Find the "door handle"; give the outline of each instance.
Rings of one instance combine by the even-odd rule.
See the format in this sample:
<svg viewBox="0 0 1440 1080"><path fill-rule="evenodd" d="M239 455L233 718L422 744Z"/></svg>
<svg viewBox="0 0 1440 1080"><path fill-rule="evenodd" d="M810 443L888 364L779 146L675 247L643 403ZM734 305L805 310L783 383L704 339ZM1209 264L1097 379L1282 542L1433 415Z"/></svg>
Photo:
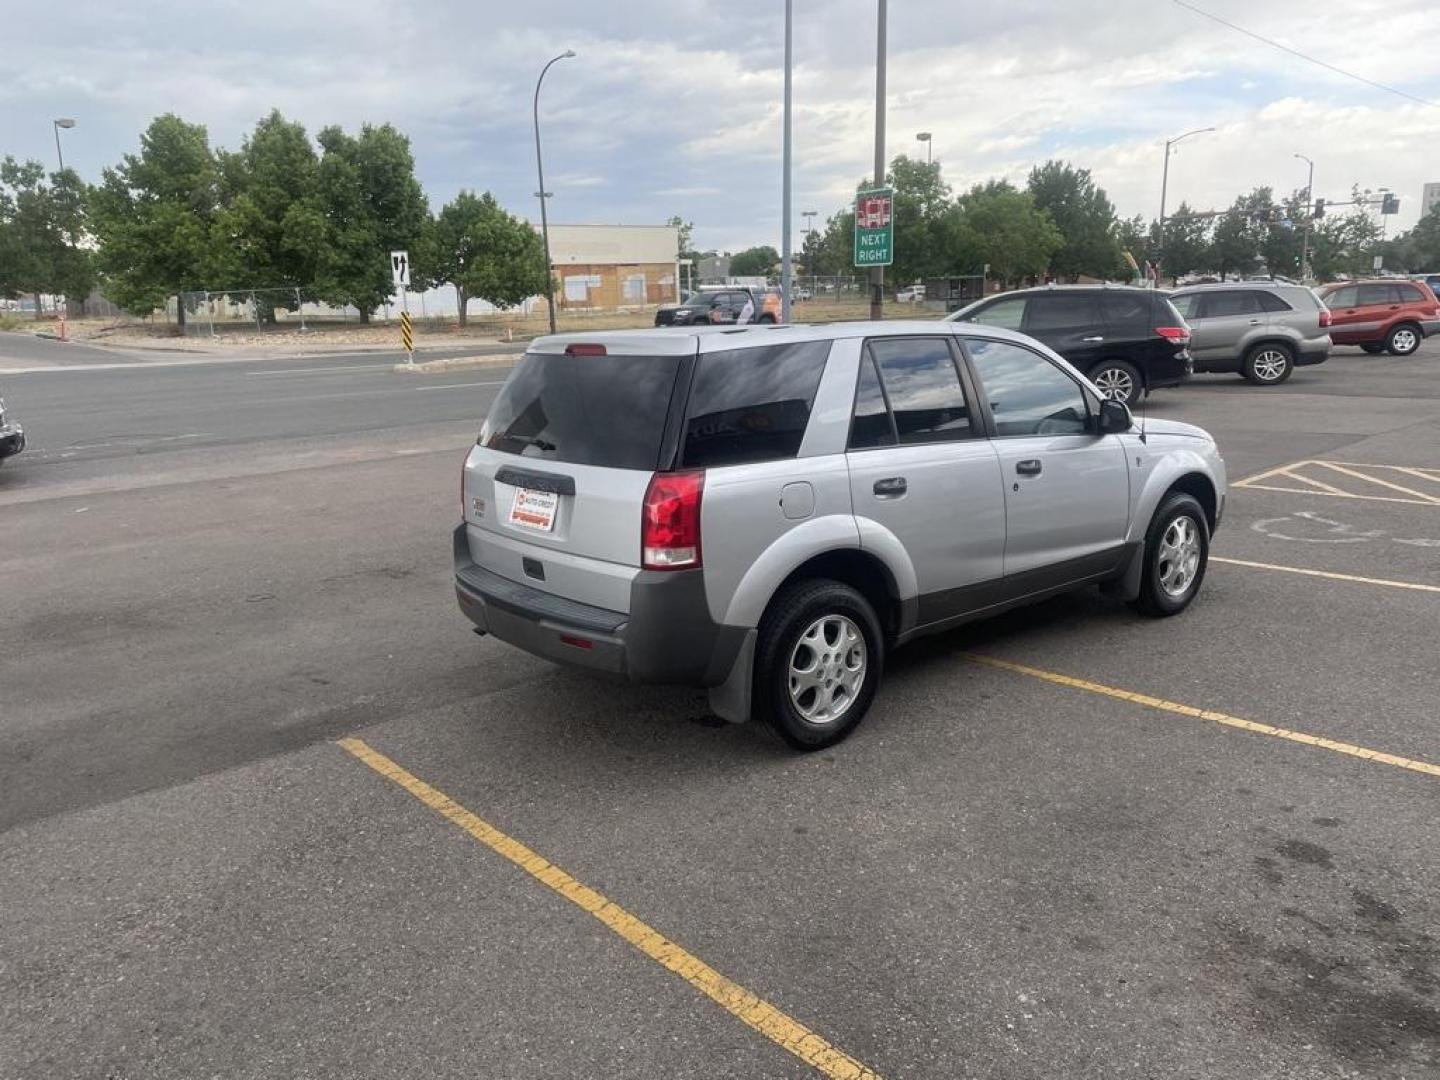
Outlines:
<svg viewBox="0 0 1440 1080"><path fill-rule="evenodd" d="M892 477L878 480L874 482L873 489L874 494L880 498L897 498L906 494L909 486L905 477Z"/></svg>
<svg viewBox="0 0 1440 1080"><path fill-rule="evenodd" d="M1016 471L1018 475L1027 476L1038 476L1042 471L1042 463L1040 459L1026 459L1017 462L1016 467Z"/></svg>
<svg viewBox="0 0 1440 1080"><path fill-rule="evenodd" d="M1261 324L1261 320L1257 319L1249 319L1249 325L1254 326Z"/></svg>
<svg viewBox="0 0 1440 1080"><path fill-rule="evenodd" d="M1103 336L1090 336L1081 338L1082 342L1091 343L1103 342L1105 340Z"/></svg>

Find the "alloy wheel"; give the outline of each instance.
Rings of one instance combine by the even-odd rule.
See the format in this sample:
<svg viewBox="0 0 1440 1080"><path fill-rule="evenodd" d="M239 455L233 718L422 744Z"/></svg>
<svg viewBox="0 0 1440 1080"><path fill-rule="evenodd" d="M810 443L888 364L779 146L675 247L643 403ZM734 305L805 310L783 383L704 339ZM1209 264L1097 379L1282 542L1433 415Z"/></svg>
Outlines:
<svg viewBox="0 0 1440 1080"><path fill-rule="evenodd" d="M1274 382L1283 377L1288 367L1289 359L1287 355L1278 349L1264 349L1255 356L1252 366L1256 378L1262 382Z"/></svg>
<svg viewBox="0 0 1440 1080"><path fill-rule="evenodd" d="M1199 529L1195 520L1187 514L1181 514L1172 520L1164 532L1158 549L1157 568L1161 588L1172 598L1178 598L1184 595L1194 582L1200 566L1201 548Z"/></svg>
<svg viewBox="0 0 1440 1080"><path fill-rule="evenodd" d="M864 636L856 623L845 615L831 614L816 619L799 638L791 654L788 673L790 699L796 711L807 724L828 725L840 719L854 703L865 681L868 657Z"/></svg>
<svg viewBox="0 0 1440 1080"><path fill-rule="evenodd" d="M1120 368L1105 368L1095 374L1093 382L1105 398L1128 403L1134 392L1134 383L1128 372Z"/></svg>

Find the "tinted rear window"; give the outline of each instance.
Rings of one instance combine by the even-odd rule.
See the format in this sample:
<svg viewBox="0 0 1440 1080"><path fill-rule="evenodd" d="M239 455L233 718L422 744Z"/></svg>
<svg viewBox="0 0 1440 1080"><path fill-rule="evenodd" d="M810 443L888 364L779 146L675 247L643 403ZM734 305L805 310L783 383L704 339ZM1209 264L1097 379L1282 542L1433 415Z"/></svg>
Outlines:
<svg viewBox="0 0 1440 1080"><path fill-rule="evenodd" d="M1256 291L1256 296L1263 311L1271 312L1281 312L1293 310L1292 306L1284 299L1277 294L1265 291Z"/></svg>
<svg viewBox="0 0 1440 1080"><path fill-rule="evenodd" d="M1394 285L1390 287L1394 295L1394 302L1401 303L1418 303L1422 301L1422 295L1418 287L1407 285Z"/></svg>
<svg viewBox="0 0 1440 1080"><path fill-rule="evenodd" d="M1366 306L1383 305L1393 302L1391 288L1384 284L1363 284L1358 287L1358 306Z"/></svg>
<svg viewBox="0 0 1440 1080"><path fill-rule="evenodd" d="M1044 295L1031 298L1027 313L1026 330L1039 330L1069 328L1093 325L1096 321L1095 310L1089 295L1056 293L1052 295Z"/></svg>
<svg viewBox="0 0 1440 1080"><path fill-rule="evenodd" d="M708 353L701 355L692 387L686 423L682 463L688 467L715 467L796 457L803 439L811 409L830 349L830 341L811 342Z"/></svg>
<svg viewBox="0 0 1440 1080"><path fill-rule="evenodd" d="M1101 295L1100 300L1101 309L1108 324L1114 326L1138 326L1149 329L1151 315L1151 307L1149 297L1123 293Z"/></svg>
<svg viewBox="0 0 1440 1080"><path fill-rule="evenodd" d="M649 470L657 469L667 412L678 365L678 357L572 356L528 353L521 360L493 404L479 438L480 445L502 452L551 461L626 469Z"/></svg>

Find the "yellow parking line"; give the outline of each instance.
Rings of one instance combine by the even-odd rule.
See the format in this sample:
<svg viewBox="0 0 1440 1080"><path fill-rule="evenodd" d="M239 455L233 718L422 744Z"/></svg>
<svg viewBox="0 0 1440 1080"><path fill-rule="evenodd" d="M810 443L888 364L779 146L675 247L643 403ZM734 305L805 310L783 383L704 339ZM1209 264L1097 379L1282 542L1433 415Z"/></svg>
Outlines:
<svg viewBox="0 0 1440 1080"><path fill-rule="evenodd" d="M680 977L736 1017L824 1075L839 1080L880 1080L877 1074L772 1005L727 978L596 891L589 888L518 841L499 831L361 740L347 737L337 744L385 778L393 781L476 839L594 917L653 960Z"/></svg>
<svg viewBox="0 0 1440 1080"><path fill-rule="evenodd" d="M1187 717L1209 721L1246 731L1287 740L1378 763L1390 765L1440 778L1440 765L1381 752L1355 745L1284 728L1255 722L1214 710L1208 710L1076 678L981 654L961 653L964 657L980 664L1036 678L1058 685L1090 692Z"/></svg>
<svg viewBox="0 0 1440 1080"><path fill-rule="evenodd" d="M1323 466L1340 473L1366 482L1385 487L1433 504L1440 504L1440 499L1427 493L1414 490L1395 483L1362 473L1338 463L1320 460L1313 463Z"/></svg>
<svg viewBox="0 0 1440 1080"><path fill-rule="evenodd" d="M1342 489L1307 476L1303 474L1287 469L1280 474L1288 479L1311 485L1328 494L1343 496L1349 494Z"/></svg>
<svg viewBox="0 0 1440 1080"><path fill-rule="evenodd" d="M1327 571L1251 561L1211 555L1209 561L1223 564L1285 572L1342 581L1425 592L1440 593L1440 586L1386 579L1382 579Z"/></svg>
<svg viewBox="0 0 1440 1080"><path fill-rule="evenodd" d="M1394 470L1416 476L1420 478L1440 483L1440 470L1425 467L1382 464L1367 464L1337 461L1332 463L1356 468L1378 468Z"/></svg>

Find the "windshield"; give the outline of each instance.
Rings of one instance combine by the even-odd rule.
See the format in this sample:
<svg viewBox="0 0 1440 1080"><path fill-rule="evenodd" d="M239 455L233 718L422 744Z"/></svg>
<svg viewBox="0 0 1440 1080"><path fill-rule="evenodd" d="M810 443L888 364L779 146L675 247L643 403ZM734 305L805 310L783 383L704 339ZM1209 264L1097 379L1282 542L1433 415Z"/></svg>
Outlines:
<svg viewBox="0 0 1440 1080"><path fill-rule="evenodd" d="M673 356L576 356L528 353L523 357L494 402L477 441L486 448L530 458L614 468L651 470L657 467L667 412L679 360ZM614 421L620 415L627 419L622 425Z"/></svg>

